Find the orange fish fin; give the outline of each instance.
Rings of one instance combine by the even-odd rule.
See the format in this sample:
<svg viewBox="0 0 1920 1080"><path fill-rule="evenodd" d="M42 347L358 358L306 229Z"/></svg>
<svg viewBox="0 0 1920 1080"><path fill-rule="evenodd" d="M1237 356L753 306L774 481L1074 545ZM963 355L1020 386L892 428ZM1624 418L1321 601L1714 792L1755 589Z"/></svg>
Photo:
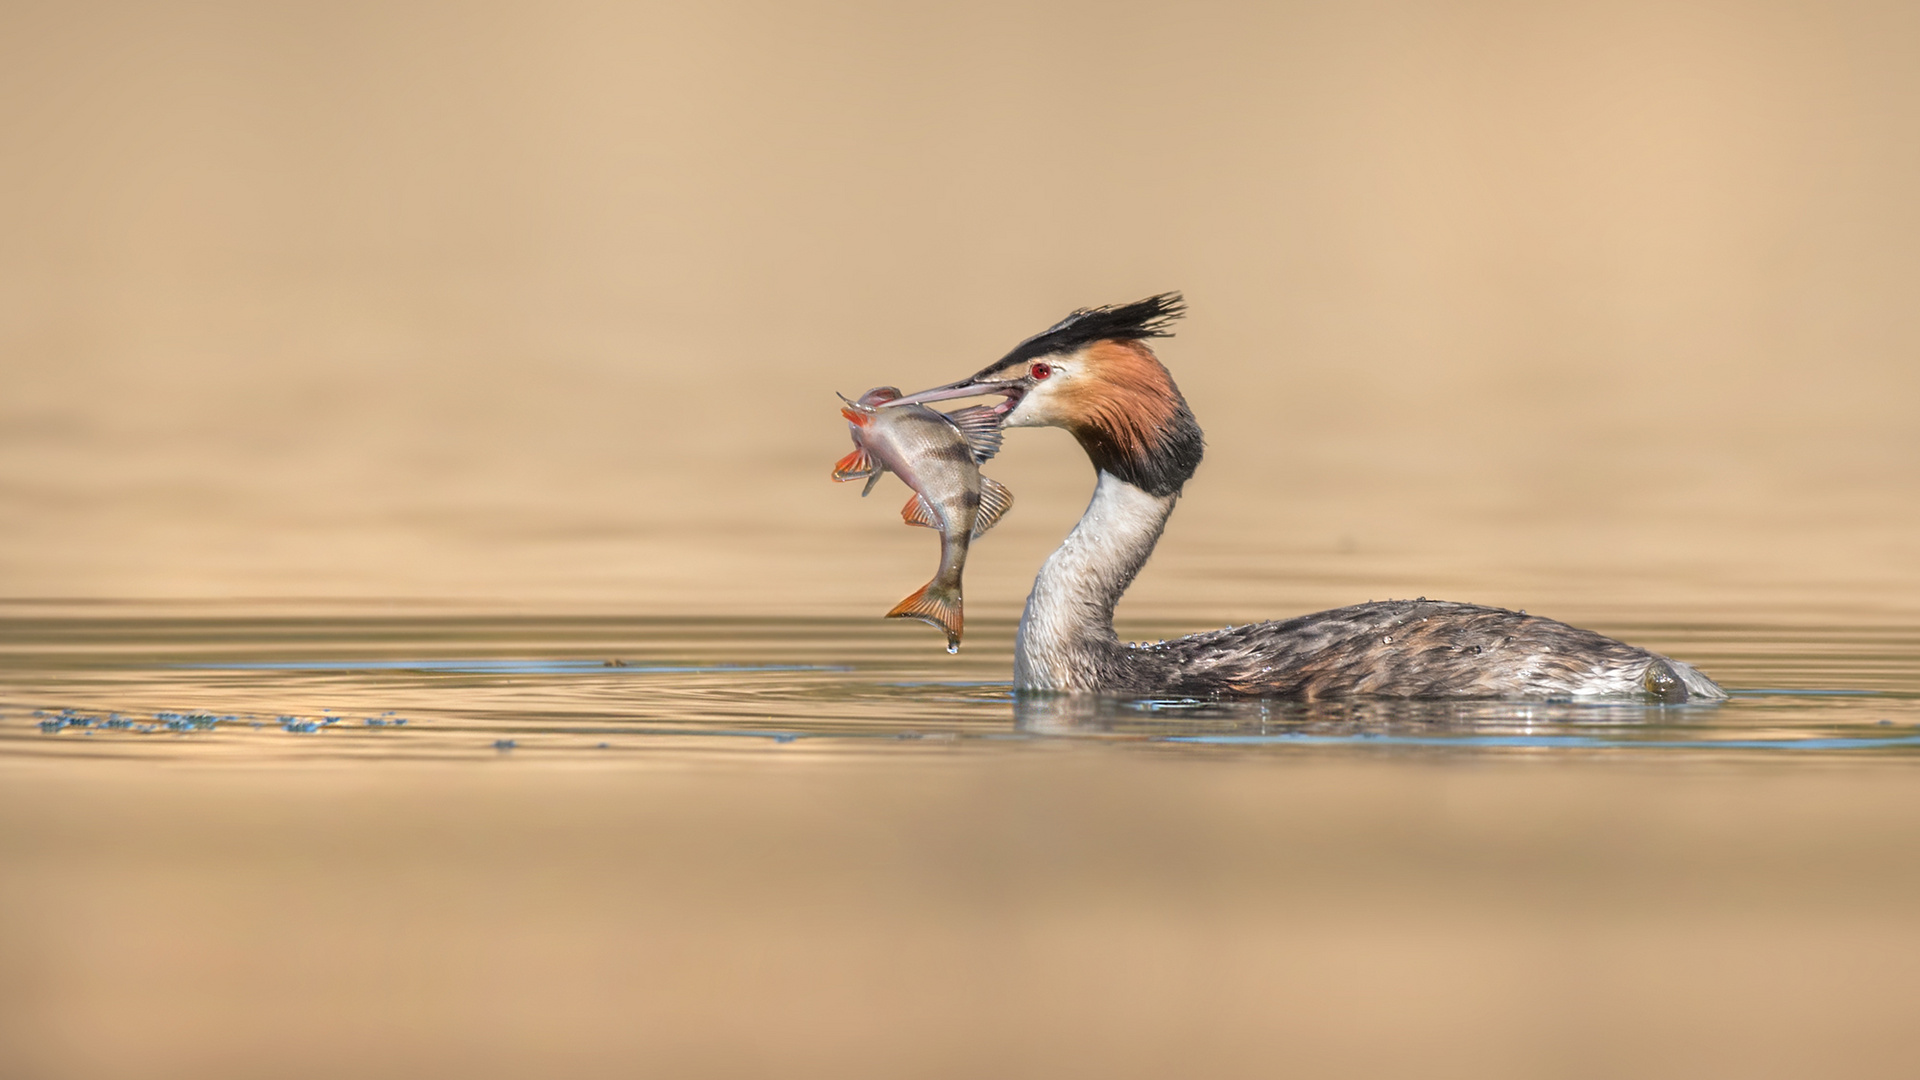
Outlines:
<svg viewBox="0 0 1920 1080"><path fill-rule="evenodd" d="M858 427L865 427L870 423L872 416L872 410L861 411L848 405L840 410L842 416L852 424Z"/></svg>
<svg viewBox="0 0 1920 1080"><path fill-rule="evenodd" d="M868 477L877 474L877 468L871 456L864 447L856 447L853 451L838 461L833 468L832 477L835 481L842 482Z"/></svg>
<svg viewBox="0 0 1920 1080"><path fill-rule="evenodd" d="M993 407L983 405L961 409L947 415L947 419L958 429L967 443L976 464L983 463L993 457L1001 447L1003 435L1000 416Z"/></svg>
<svg viewBox="0 0 1920 1080"><path fill-rule="evenodd" d="M972 531L972 537L977 538L994 526L1009 510L1013 502L1012 493L1002 484L982 475L979 507L975 525Z"/></svg>
<svg viewBox="0 0 1920 1080"><path fill-rule="evenodd" d="M941 527L939 519L923 497L915 493L902 508L901 515L906 524L936 529Z"/></svg>
<svg viewBox="0 0 1920 1080"><path fill-rule="evenodd" d="M896 605L887 613L886 618L910 618L926 622L943 630L948 638L948 652L957 651L963 631L963 610L962 597L957 589L936 591L932 581Z"/></svg>

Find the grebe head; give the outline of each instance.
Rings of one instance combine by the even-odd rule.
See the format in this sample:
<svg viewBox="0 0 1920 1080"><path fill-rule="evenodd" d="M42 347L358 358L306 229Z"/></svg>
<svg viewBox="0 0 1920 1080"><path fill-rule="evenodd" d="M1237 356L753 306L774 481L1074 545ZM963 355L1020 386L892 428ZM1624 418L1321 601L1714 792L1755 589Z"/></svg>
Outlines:
<svg viewBox="0 0 1920 1080"><path fill-rule="evenodd" d="M967 379L898 399L880 407L991 395L1005 398L996 409L1007 427L1061 426L1074 434L1096 467L1159 496L1176 494L1198 466L1204 449L1203 435L1170 375L1146 343L1146 339L1170 336L1169 323L1185 314L1180 293L1165 293L1129 304L1080 310L1046 330L1020 343L1003 358Z"/></svg>

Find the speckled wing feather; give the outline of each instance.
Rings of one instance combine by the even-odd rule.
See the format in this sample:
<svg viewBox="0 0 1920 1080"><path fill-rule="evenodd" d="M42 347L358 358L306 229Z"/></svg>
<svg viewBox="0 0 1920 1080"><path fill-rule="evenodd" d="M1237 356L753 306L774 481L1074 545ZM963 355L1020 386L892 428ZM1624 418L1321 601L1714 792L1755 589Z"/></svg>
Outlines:
<svg viewBox="0 0 1920 1080"><path fill-rule="evenodd" d="M1716 685L1685 665L1591 631L1506 609L1437 601L1415 600L1366 603L1289 620L1222 629L1161 644L1126 647L1115 654L1112 675L1128 692L1262 696L1308 699L1353 696L1421 698L1556 697L1645 694L1671 701L1725 697Z"/></svg>

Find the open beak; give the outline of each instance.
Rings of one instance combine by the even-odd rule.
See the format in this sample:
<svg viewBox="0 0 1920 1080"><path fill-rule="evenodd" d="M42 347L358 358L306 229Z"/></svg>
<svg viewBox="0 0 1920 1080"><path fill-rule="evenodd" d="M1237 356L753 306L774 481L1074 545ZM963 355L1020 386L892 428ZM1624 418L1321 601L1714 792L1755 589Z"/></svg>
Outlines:
<svg viewBox="0 0 1920 1080"><path fill-rule="evenodd" d="M1003 415L1017 405L1032 384L1026 377L1008 380L970 378L882 403L879 408L913 404L921 404L963 398L998 395L1007 399L994 410Z"/></svg>

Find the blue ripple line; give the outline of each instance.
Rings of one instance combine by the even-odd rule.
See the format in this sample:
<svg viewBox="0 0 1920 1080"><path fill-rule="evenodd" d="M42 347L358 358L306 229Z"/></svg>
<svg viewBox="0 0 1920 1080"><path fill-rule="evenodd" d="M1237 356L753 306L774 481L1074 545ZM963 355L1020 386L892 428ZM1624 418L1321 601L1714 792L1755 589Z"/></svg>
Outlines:
<svg viewBox="0 0 1920 1080"><path fill-rule="evenodd" d="M1180 735L1159 737L1161 742L1224 745L1393 745L1544 748L1573 747L1648 749L1737 749L1798 750L1871 749L1920 745L1920 736L1880 737L1838 737L1797 739L1645 740L1606 739L1590 736L1490 736L1428 737L1381 735L1330 736L1300 733L1271 735Z"/></svg>
<svg viewBox="0 0 1920 1080"><path fill-rule="evenodd" d="M1730 697L1788 696L1811 697L1861 697L1886 696L1886 692L1877 690L1837 689L1777 688L1748 688L1728 691Z"/></svg>
<svg viewBox="0 0 1920 1080"><path fill-rule="evenodd" d="M637 664L607 665L601 661L575 660L369 660L365 661L292 661L193 663L168 665L177 669L200 670L303 671L423 671L465 674L684 673L785 672L798 671L853 671L853 667L842 665L643 665Z"/></svg>
<svg viewBox="0 0 1920 1080"><path fill-rule="evenodd" d="M1271 745L1290 744L1335 745L1496 746L1542 747L1561 746L1605 747L1620 744L1592 736L1466 736L1451 738L1360 734L1344 736L1284 733L1273 735L1180 735L1162 736L1153 741L1216 745Z"/></svg>

